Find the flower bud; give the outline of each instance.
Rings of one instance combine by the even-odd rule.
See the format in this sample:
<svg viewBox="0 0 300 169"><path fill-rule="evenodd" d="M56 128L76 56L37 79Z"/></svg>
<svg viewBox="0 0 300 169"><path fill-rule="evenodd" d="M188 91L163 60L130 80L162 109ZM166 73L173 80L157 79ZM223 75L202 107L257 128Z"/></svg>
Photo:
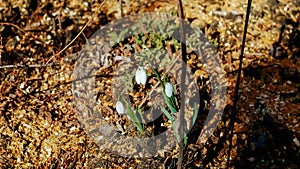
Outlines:
<svg viewBox="0 0 300 169"><path fill-rule="evenodd" d="M166 82L165 89L165 94L169 97L171 97L173 92L173 87L171 83L170 85L169 81L167 84Z"/></svg>
<svg viewBox="0 0 300 169"><path fill-rule="evenodd" d="M117 101L116 104L116 110L120 116L121 115L124 114L124 107L122 103L123 102Z"/></svg>
<svg viewBox="0 0 300 169"><path fill-rule="evenodd" d="M146 73L146 72L143 67L139 67L136 72L135 79L137 83L137 84L141 84L145 85L146 83L147 78Z"/></svg>

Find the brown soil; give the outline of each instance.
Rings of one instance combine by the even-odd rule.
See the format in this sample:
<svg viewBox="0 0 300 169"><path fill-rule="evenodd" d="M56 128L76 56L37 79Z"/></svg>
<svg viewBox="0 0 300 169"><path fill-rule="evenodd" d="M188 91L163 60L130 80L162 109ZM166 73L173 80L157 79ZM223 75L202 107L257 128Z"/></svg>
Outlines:
<svg viewBox="0 0 300 169"><path fill-rule="evenodd" d="M80 51L88 38L102 26L114 20L121 18L119 1L106 1L100 9L101 2L92 0L56 1L58 0L40 1L11 0L10 2L2 2L0 8L0 117L0 168L161 168L175 168L177 160L177 149L149 159L129 158L121 157L101 149L86 133L75 112L73 102L72 83L74 79L72 75L76 59L72 60L75 53ZM246 42L245 54L236 122L234 123L233 146L230 159L231 168L299 168L300 150L300 112L300 47L299 43L300 35L300 2L296 0L288 0L282 1L270 0L266 2L253 1ZM229 143L229 126L233 94L236 81L237 70L247 1L222 1L188 0L183 3L186 19L193 26L198 26L212 42L216 43L219 56L226 75L228 103L224 107L222 119L212 137L204 144L196 144L203 121L203 117L199 117L195 126L188 135L189 141L185 151L184 164L185 168L209 167L222 168L226 167ZM177 10L177 3L167 0L150 1L124 0L122 5L123 17L131 14L157 11L168 12L173 12ZM114 106L108 104L111 120L125 120L115 113ZM76 36L93 15L92 19L83 32L67 49L60 53ZM266 140L259 145L255 145L264 131Z"/></svg>

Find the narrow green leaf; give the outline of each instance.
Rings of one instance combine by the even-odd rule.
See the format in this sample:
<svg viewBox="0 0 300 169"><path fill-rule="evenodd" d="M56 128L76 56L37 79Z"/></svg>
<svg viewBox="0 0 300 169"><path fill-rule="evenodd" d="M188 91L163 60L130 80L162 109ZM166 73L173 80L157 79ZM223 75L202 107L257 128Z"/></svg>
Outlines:
<svg viewBox="0 0 300 169"><path fill-rule="evenodd" d="M194 110L192 120L192 127L195 123L197 118L198 112L197 104L195 102L194 105Z"/></svg>
<svg viewBox="0 0 300 169"><path fill-rule="evenodd" d="M124 102L126 103L126 107L128 112L128 114L130 118L130 119L137 128L139 131L139 132L143 133L144 132L144 128L142 124L141 125L142 121L140 121L134 112L129 105L127 101L123 98Z"/></svg>
<svg viewBox="0 0 300 169"><path fill-rule="evenodd" d="M165 91L165 87L157 70L153 68L152 69L157 77L161 85L162 85L163 90L162 94L163 93L165 101L168 107L171 111L172 113L176 113L177 111L176 106L174 106L166 95L164 91Z"/></svg>
<svg viewBox="0 0 300 169"><path fill-rule="evenodd" d="M130 107L131 106L127 105L128 114L130 118L130 119L140 132L143 133L144 132L143 127L139 121L137 117L133 111Z"/></svg>
<svg viewBox="0 0 300 169"><path fill-rule="evenodd" d="M152 67L151 67L158 79L161 85L162 85L163 91L165 90L165 87L158 72L157 70Z"/></svg>
<svg viewBox="0 0 300 169"><path fill-rule="evenodd" d="M178 111L177 106L177 100L175 96L173 94L171 98L167 98L170 100L170 104L177 110L176 113Z"/></svg>
<svg viewBox="0 0 300 169"><path fill-rule="evenodd" d="M140 123L142 126L143 132L144 130L144 122L142 113L141 109L137 107L138 108L136 108L139 114L137 115L139 115L138 120L142 123Z"/></svg>
<svg viewBox="0 0 300 169"><path fill-rule="evenodd" d="M163 112L171 122L173 124L175 120L172 116L165 108L161 107L161 109Z"/></svg>
<svg viewBox="0 0 300 169"><path fill-rule="evenodd" d="M188 138L185 132L184 133L184 143L185 147L187 144Z"/></svg>
<svg viewBox="0 0 300 169"><path fill-rule="evenodd" d="M177 113L178 111L176 107L172 105L172 104L168 97L163 93L164 94L164 98L166 103L168 107L171 111L173 113Z"/></svg>

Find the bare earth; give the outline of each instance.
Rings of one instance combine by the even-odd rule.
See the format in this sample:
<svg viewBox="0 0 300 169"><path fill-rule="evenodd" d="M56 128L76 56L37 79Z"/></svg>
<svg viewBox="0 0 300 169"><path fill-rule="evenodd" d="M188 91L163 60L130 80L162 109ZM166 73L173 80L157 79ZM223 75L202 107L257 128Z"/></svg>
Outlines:
<svg viewBox="0 0 300 169"><path fill-rule="evenodd" d="M118 156L100 148L87 134L74 111L72 85L74 79L72 75L75 63L74 54L80 51L88 38L102 26L121 17L119 1L106 1L100 9L100 2L89 0L60 1L56 0L42 1L11 0L10 2L1 2L0 11L0 137L0 168L176 168L178 148L149 159L137 158L126 158ZM237 118L234 124L233 145L230 160L231 168L300 168L300 66L300 0L270 0L268 1L253 1L246 42ZM212 137L204 144L196 144L207 110L203 110L204 118L200 114L196 124L189 134L189 140L185 150L184 163L184 168L225 168L228 154L229 140L229 126L233 94L236 78L247 2L238 0L224 1L187 0L183 2L186 19L193 27L199 27L210 41L216 44L222 67L226 73L227 96L230 98L227 104L223 105L224 111L222 118ZM122 6L123 16L147 12L173 12L177 10L177 3L169 0L148 1L124 0ZM113 123L124 118L116 114L115 106L107 102L109 122ZM58 53L72 41L93 15L92 19L83 32L64 52ZM110 93L105 86L109 79L100 84L99 91L103 91L101 98L108 97ZM190 59L188 64L197 64L197 61ZM139 135L135 128L132 135ZM48 62L52 65L40 66Z"/></svg>

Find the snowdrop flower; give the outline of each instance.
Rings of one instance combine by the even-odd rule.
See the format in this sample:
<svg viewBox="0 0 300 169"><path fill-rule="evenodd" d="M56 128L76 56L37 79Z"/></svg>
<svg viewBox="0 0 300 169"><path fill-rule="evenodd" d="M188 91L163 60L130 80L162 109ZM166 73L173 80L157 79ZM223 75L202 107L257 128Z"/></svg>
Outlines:
<svg viewBox="0 0 300 169"><path fill-rule="evenodd" d="M116 104L116 109L119 115L120 113L120 115L123 114L124 114L124 107L122 103L123 102L117 101Z"/></svg>
<svg viewBox="0 0 300 169"><path fill-rule="evenodd" d="M143 67L139 67L136 72L135 79L137 83L137 84L141 84L145 85L146 83L147 78L146 73L146 72Z"/></svg>
<svg viewBox="0 0 300 169"><path fill-rule="evenodd" d="M173 92L173 87L171 83L170 85L169 81L167 84L166 82L165 88L165 92L168 97L171 97Z"/></svg>

